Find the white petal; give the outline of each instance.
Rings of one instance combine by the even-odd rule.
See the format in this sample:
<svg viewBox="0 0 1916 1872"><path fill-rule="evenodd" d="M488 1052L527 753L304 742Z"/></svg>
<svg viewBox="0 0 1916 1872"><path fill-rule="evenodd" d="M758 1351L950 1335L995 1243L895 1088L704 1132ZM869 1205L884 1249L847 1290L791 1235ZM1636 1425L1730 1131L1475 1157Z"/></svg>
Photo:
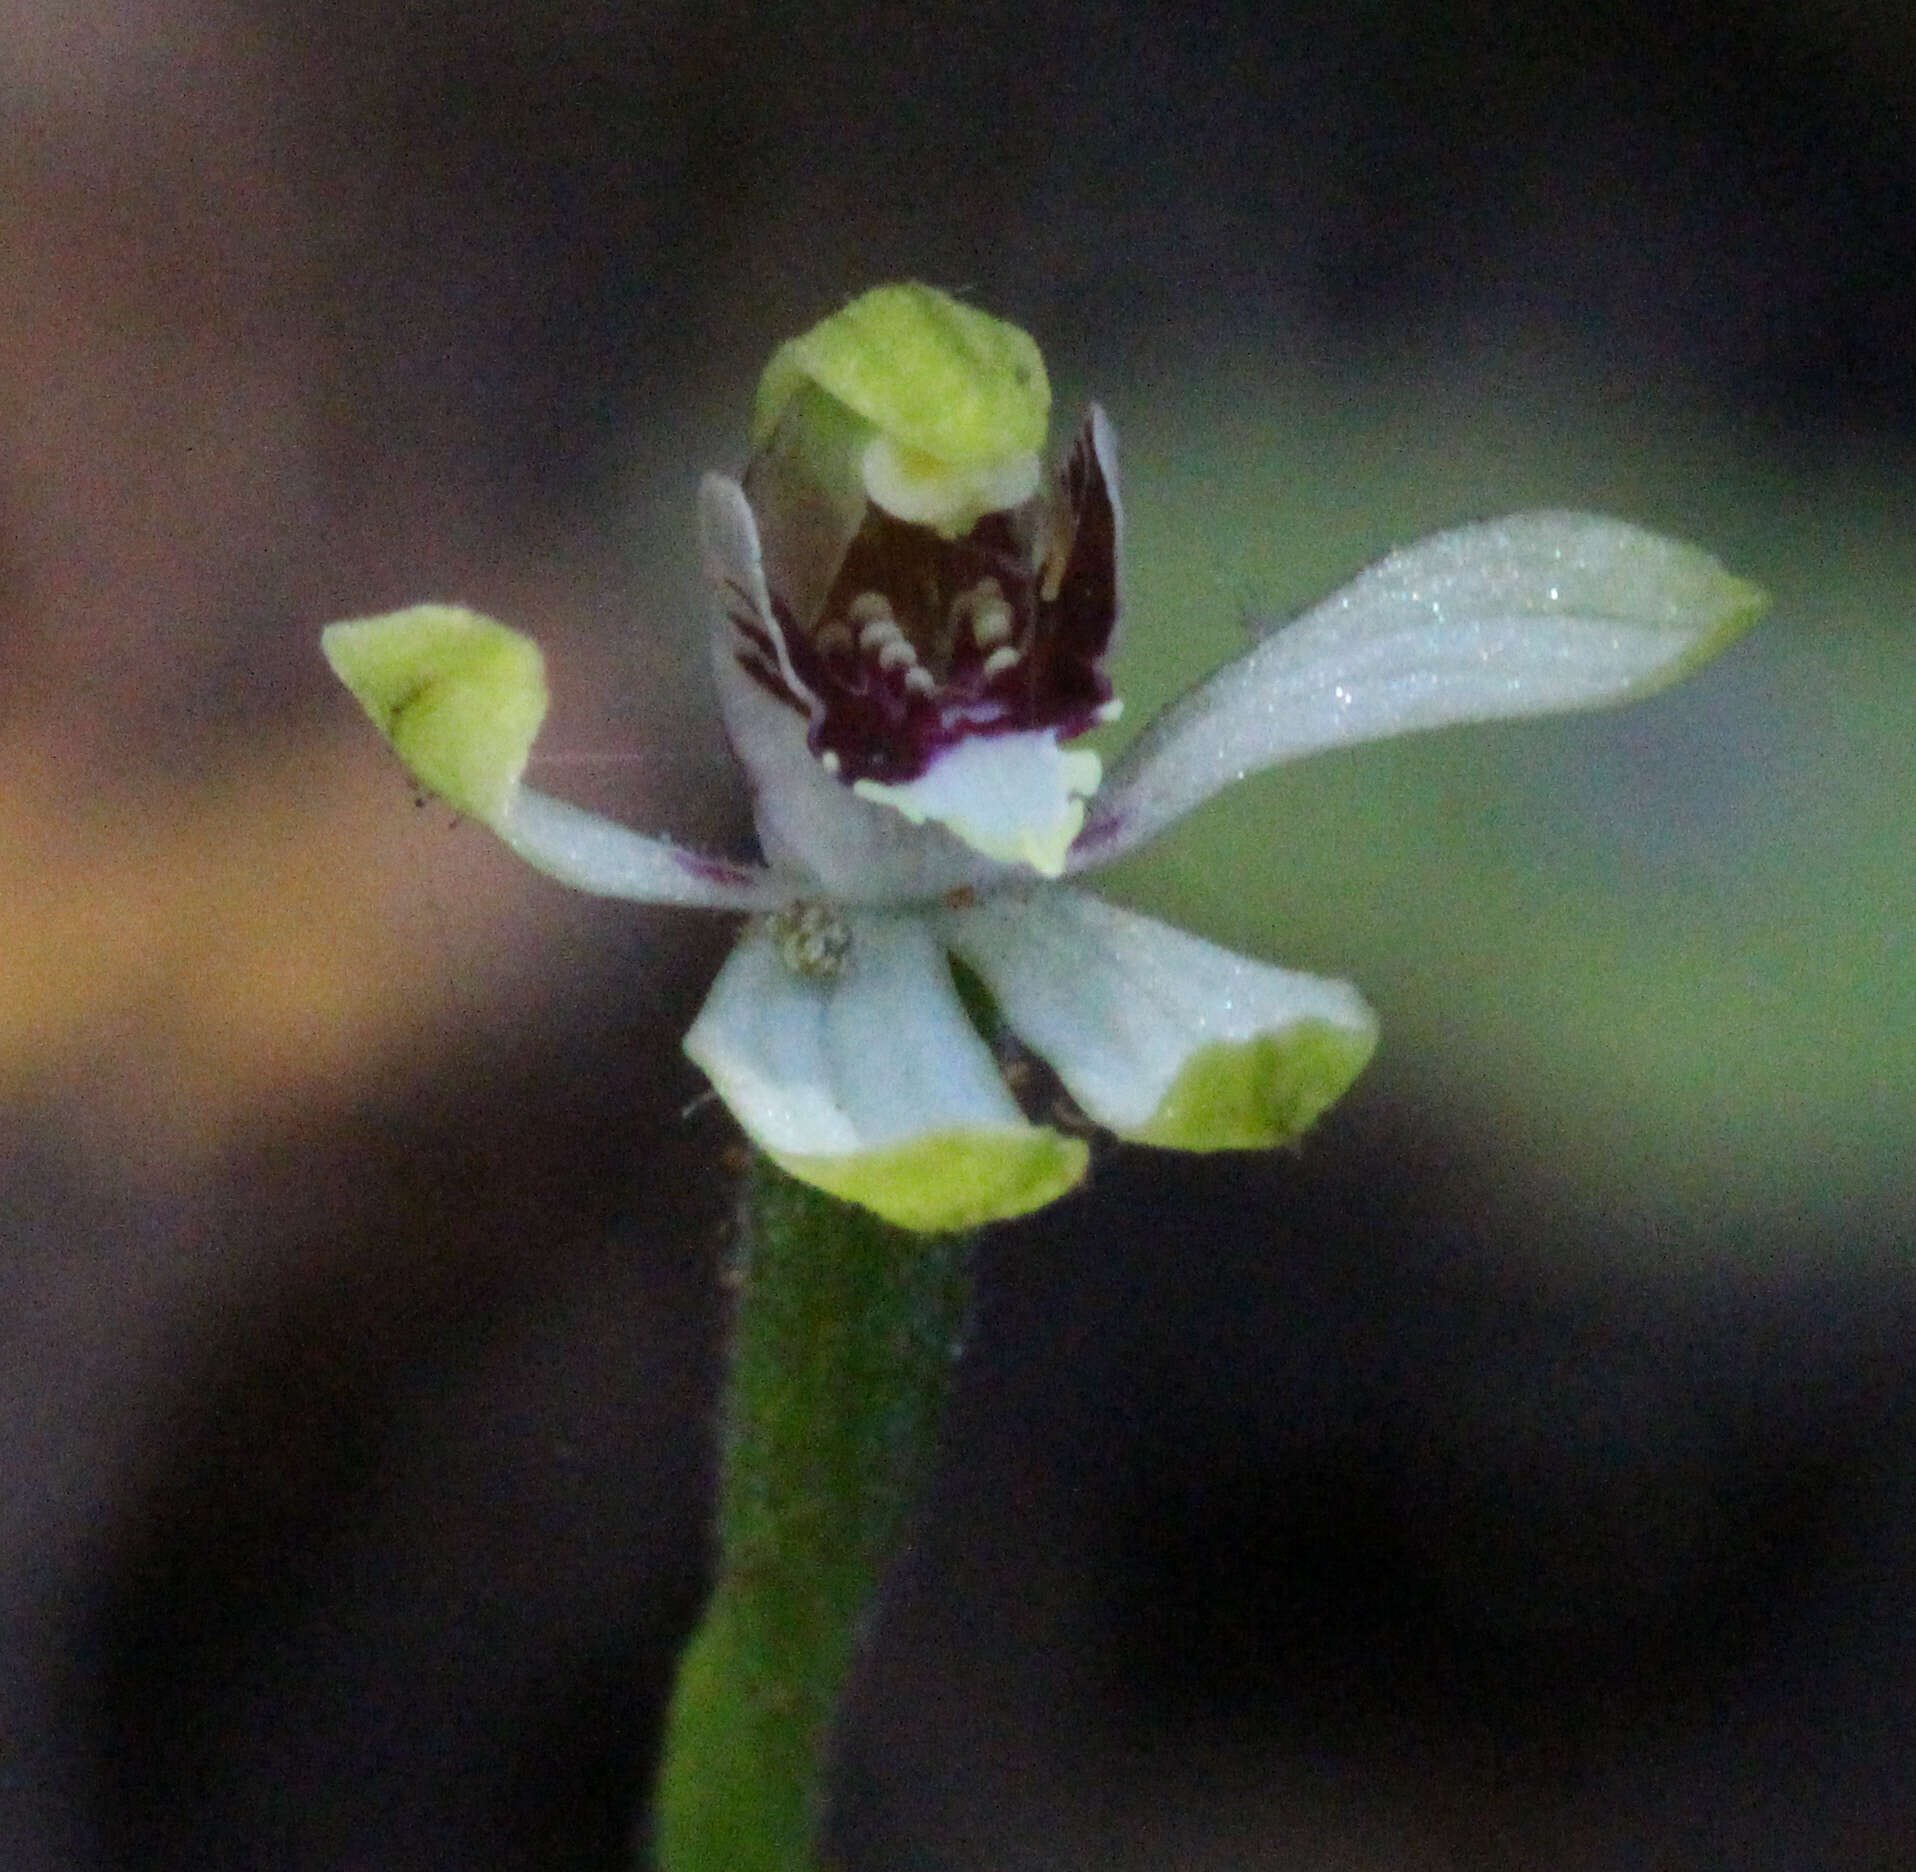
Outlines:
<svg viewBox="0 0 1916 1872"><path fill-rule="evenodd" d="M874 913L847 916L851 950L842 974L799 974L782 955L771 923L751 931L728 960L684 1044L754 1142L793 1173L913 1228L959 1227L1026 1211L1070 1188L1084 1169L1084 1146L1026 1122L957 997L943 951L923 919Z"/></svg>
<svg viewBox="0 0 1916 1872"><path fill-rule="evenodd" d="M732 953L685 1045L753 1135L772 1148L791 1153L840 1153L883 1143L948 1123L1013 1124L1023 1121L988 1049L963 1013L943 953L922 920L873 914L850 919L850 962L839 975L803 975L786 964L770 925L754 930Z"/></svg>
<svg viewBox="0 0 1916 1872"><path fill-rule="evenodd" d="M1047 878L1062 875L1066 852L1084 824L1086 800L1100 784L1101 762L1093 751L1060 749L1056 731L1040 730L966 738L941 751L921 777L898 786L859 780L851 790L858 796L892 808L912 824L939 823L974 850L999 864L1025 867Z"/></svg>
<svg viewBox="0 0 1916 1872"><path fill-rule="evenodd" d="M1072 889L992 897L968 908L941 912L941 927L954 951L982 975L1011 1028L1050 1064L1089 1117L1123 1137L1191 1149L1262 1147L1295 1137L1348 1086L1375 1047L1376 1020L1360 995L1348 984L1280 970Z"/></svg>
<svg viewBox="0 0 1916 1872"><path fill-rule="evenodd" d="M1106 861L1138 845L1199 803L1249 773L1317 751L1454 723L1602 707L1641 696L1679 678L1748 626L1763 607L1763 594L1695 548L1611 519L1541 511L1447 532L1393 554L1302 618L1272 634L1163 712L1116 764L1072 855L1071 869Z"/></svg>
<svg viewBox="0 0 1916 1872"><path fill-rule="evenodd" d="M595 895L640 902L726 910L772 909L792 901L800 892L795 882L761 866L708 856L635 831L570 803L520 786L492 823L494 830L522 859L559 882Z"/></svg>
<svg viewBox="0 0 1916 1872"><path fill-rule="evenodd" d="M742 633L749 628L760 632L766 642L759 648L770 657L778 678L791 690L802 720L816 702L791 663L783 632L773 612L755 515L740 486L726 477L708 472L701 481L699 514L705 573L718 598L714 619L715 648L724 649L732 680L749 681L736 666L739 649L752 647Z"/></svg>

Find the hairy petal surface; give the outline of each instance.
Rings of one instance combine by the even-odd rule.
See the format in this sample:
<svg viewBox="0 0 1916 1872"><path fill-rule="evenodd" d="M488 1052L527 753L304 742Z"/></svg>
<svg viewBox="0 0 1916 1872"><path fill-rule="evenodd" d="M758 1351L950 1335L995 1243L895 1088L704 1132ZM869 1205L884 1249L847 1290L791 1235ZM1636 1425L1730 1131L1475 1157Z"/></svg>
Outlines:
<svg viewBox="0 0 1916 1872"><path fill-rule="evenodd" d="M1697 548L1603 517L1546 510L1446 532L1394 553L1297 621L1279 629L1166 709L1115 764L1072 854L1072 870L1107 861L1145 842L1173 820L1249 773L1315 752L1454 723L1598 708L1634 699L1680 679L1746 629L1766 606L1764 594Z"/></svg>
<svg viewBox="0 0 1916 1872"><path fill-rule="evenodd" d="M1267 1147L1297 1137L1349 1086L1375 1049L1376 1018L1350 985L1274 968L1076 890L1054 889L1025 895L1005 894L939 915L939 928L951 947L984 978L1011 1029L1050 1064L1086 1114L1114 1133L1138 1142L1196 1150Z"/></svg>
<svg viewBox="0 0 1916 1872"><path fill-rule="evenodd" d="M990 1051L964 1014L942 949L923 918L872 912L846 915L850 943L841 969L808 973L791 966L772 922L751 931L728 959L684 1045L754 1142L791 1173L903 1226L926 1230L957 1228L1026 1213L1058 1197L1080 1180L1089 1156L1082 1142L1027 1122L1012 1098Z"/></svg>

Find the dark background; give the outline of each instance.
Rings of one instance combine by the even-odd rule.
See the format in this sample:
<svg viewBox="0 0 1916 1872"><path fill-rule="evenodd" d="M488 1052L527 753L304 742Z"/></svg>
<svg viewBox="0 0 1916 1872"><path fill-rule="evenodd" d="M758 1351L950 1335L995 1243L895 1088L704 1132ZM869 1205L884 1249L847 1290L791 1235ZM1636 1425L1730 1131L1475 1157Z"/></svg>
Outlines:
<svg viewBox="0 0 1916 1872"><path fill-rule="evenodd" d="M754 370L773 344L875 279L926 276L1032 328L1065 385L1098 389L1163 461L1210 464L1183 392L1211 368L1374 412L1378 382L1560 389L1627 413L1652 398L1737 460L1726 508L1816 487L1854 527L1764 559L1760 527L1716 543L1783 593L1861 557L1886 653L1858 683L1906 722L1908 590L1866 524L1908 534L1901 463L1916 440L1916 40L1895 9L1671 6L373 6L71 3L0 9L0 1862L10 1868L615 1866L644 1789L668 1670L700 1595L729 1129L675 1049L725 931L563 898L407 793L312 654L317 624L440 591L498 609L547 641L569 789L684 836L741 841L743 812L705 701L686 515L697 470L735 459ZM1877 1081L1869 1174L1811 1150L1759 1204L1709 1170L1675 1203L1630 1159L1566 1188L1533 1129L1499 1129L1468 1048L1404 998L1404 1049L1294 1157L1190 1163L1112 1152L1082 1198L985 1239L978 1322L923 1543L894 1586L844 1730L840 1835L852 1867L1892 1868L1916 1850L1916 1383L1908 1270L1907 1071ZM1885 1021L1909 1009L1907 898L1824 906L1877 932ZM1659 788L1710 770L1709 713L1643 732ZM1759 750L1790 665L1756 662L1721 706ZM1800 1133L1836 1093L1751 1079L1750 1100ZM1311 930L1309 966L1357 968L1358 906ZM1400 452L1441 446L1378 421L1360 445L1383 487ZM1840 819L1840 746L1800 784Z"/></svg>

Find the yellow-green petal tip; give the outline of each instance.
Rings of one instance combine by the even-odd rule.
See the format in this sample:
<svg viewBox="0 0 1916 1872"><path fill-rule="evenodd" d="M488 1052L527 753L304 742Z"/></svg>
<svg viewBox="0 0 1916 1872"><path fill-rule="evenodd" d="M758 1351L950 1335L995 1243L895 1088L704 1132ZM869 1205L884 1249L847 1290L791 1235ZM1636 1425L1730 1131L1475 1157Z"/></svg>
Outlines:
<svg viewBox="0 0 1916 1872"><path fill-rule="evenodd" d="M767 1151L788 1174L844 1200L858 1204L897 1226L925 1233L967 1229L1032 1213L1071 1191L1083 1178L1089 1163L1087 1144L1044 1127L1023 1126L1017 1128L952 1130L920 1136L906 1142L843 1155L797 1155Z"/></svg>
<svg viewBox="0 0 1916 1872"><path fill-rule="evenodd" d="M1734 643L1753 627L1770 608L1772 601L1767 590L1748 580L1718 569L1716 579L1710 592L1707 613L1711 623L1672 673L1672 680L1681 680Z"/></svg>
<svg viewBox="0 0 1916 1872"><path fill-rule="evenodd" d="M1122 1133L1135 1143L1189 1150L1264 1149L1296 1140L1349 1088L1374 1052L1376 1033L1320 1020L1305 1020L1278 1033L1261 1034L1242 1042L1214 1042L1195 1051L1185 1062L1154 1113L1143 1126Z"/></svg>
<svg viewBox="0 0 1916 1872"><path fill-rule="evenodd" d="M780 348L762 375L755 411L753 447L761 447L803 385L812 381L899 448L948 467L975 468L1023 457L1043 448L1051 392L1040 350L1028 333L930 286L910 282L878 286Z"/></svg>
<svg viewBox="0 0 1916 1872"><path fill-rule="evenodd" d="M495 823L517 786L549 703L543 658L532 638L466 608L443 604L423 604L383 616L333 624L322 631L322 650L331 665L420 783L474 820Z"/></svg>

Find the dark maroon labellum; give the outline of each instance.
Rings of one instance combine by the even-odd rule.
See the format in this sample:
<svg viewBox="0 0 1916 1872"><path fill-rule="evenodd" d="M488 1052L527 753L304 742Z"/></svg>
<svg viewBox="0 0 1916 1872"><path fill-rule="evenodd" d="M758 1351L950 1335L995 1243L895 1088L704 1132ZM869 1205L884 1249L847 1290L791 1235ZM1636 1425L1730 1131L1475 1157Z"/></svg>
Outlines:
<svg viewBox="0 0 1916 1872"><path fill-rule="evenodd" d="M985 517L955 542L870 505L845 551L816 620L802 625L780 594L772 565L772 626L754 617L740 593L731 593L739 664L761 686L807 717L809 748L841 780L900 785L921 776L938 754L966 737L1049 729L1068 740L1095 725L1114 693L1103 667L1118 619L1118 517L1108 464L1100 457L1097 420L1087 419L1051 494ZM779 631L799 692L784 674L772 629Z"/></svg>

